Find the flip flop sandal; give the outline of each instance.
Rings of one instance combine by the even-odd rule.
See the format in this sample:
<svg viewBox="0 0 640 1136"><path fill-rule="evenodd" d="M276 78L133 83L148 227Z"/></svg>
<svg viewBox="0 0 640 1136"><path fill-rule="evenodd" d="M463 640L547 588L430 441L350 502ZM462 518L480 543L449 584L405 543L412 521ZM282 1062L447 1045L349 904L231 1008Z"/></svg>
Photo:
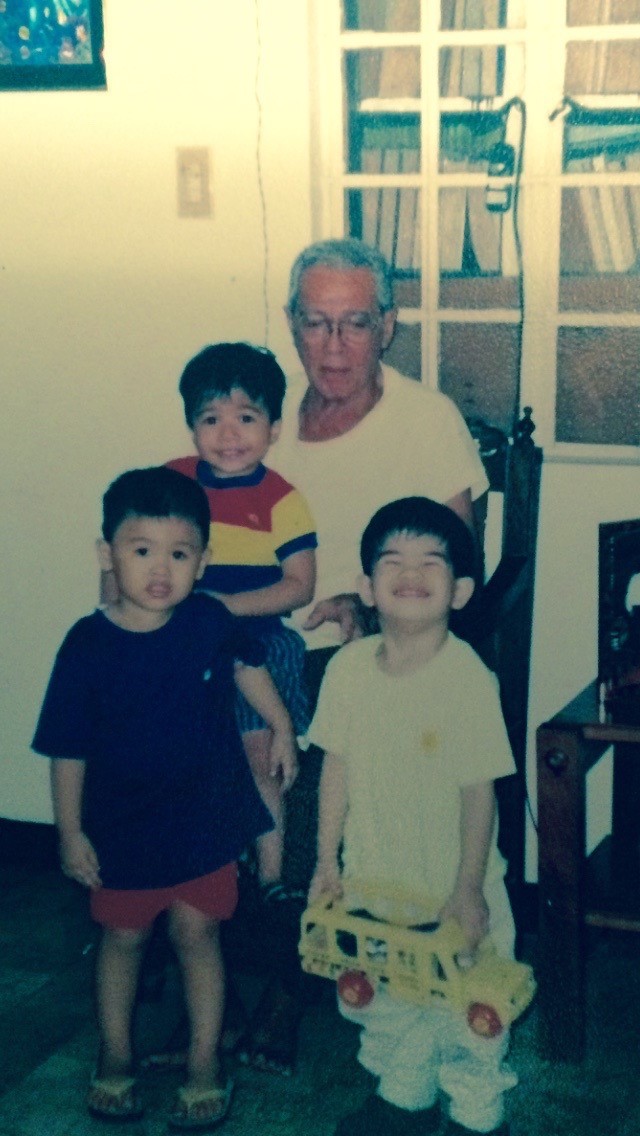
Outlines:
<svg viewBox="0 0 640 1136"><path fill-rule="evenodd" d="M168 1119L169 1128L178 1131L209 1131L223 1123L229 1111L233 1089L233 1081L229 1078L224 1085L208 1089L200 1089L184 1085L178 1089L174 1109Z"/></svg>
<svg viewBox="0 0 640 1136"><path fill-rule="evenodd" d="M111 1122L126 1122L140 1119L144 1112L136 1090L137 1081L133 1076L117 1075L102 1077L94 1075L91 1080L87 1100L87 1107L90 1115L98 1119Z"/></svg>

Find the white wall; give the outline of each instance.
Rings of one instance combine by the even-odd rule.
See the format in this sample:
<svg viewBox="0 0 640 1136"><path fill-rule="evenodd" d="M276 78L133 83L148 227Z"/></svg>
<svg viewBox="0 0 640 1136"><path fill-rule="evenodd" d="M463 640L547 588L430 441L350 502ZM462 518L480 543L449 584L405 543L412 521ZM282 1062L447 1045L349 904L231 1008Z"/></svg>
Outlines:
<svg viewBox="0 0 640 1136"><path fill-rule="evenodd" d="M0 187L0 304L2 385L0 511L2 517L3 585L0 591L2 637L0 815L18 819L50 819L46 763L30 754L29 742L54 653L67 627L96 602L96 570L93 543L98 533L100 495L112 477L126 467L157 462L191 450L175 386L185 361L205 343L224 338L265 342L265 285L272 347L288 367L295 357L281 312L290 262L310 237L308 7L299 0L180 0L108 0L105 8L108 92L2 92ZM210 219L178 219L176 204L175 149L192 145L209 147L212 161L213 214ZM255 88L260 53L261 159L267 218L268 261L264 283L264 240L258 180L258 116Z"/></svg>

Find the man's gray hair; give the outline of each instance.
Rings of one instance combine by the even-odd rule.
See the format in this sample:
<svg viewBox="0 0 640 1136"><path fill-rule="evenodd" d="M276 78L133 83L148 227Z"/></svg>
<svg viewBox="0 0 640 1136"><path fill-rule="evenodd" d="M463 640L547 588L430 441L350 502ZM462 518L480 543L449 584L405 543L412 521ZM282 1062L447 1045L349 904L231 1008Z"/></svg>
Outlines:
<svg viewBox="0 0 640 1136"><path fill-rule="evenodd" d="M288 304L289 311L294 313L298 306L302 275L313 266L341 269L364 268L371 272L375 283L377 304L382 312L390 311L394 306L391 269L379 250L353 238L343 239L329 239L316 242L303 249L294 262L290 274Z"/></svg>

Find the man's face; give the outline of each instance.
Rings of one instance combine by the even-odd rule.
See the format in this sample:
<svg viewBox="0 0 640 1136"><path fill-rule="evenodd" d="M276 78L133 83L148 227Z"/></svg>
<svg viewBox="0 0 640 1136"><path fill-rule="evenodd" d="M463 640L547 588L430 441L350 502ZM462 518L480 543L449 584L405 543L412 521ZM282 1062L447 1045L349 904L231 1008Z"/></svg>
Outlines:
<svg viewBox="0 0 640 1136"><path fill-rule="evenodd" d="M301 280L300 293L297 310L287 313L295 344L310 385L324 398L333 402L348 402L376 387L381 353L391 340L395 324L395 311L381 313L376 298L375 280L367 268L333 268L317 265L306 271Z"/></svg>

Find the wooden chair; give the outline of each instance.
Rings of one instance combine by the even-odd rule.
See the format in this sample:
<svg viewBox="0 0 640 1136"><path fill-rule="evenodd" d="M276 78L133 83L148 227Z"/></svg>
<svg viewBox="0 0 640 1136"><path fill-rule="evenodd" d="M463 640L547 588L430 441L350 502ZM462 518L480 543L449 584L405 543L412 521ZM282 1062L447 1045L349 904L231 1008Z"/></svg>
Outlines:
<svg viewBox="0 0 640 1136"><path fill-rule="evenodd" d="M499 845L508 862L507 882L517 924L520 928L527 922L524 900L525 819L526 815L526 758L530 659L542 451L533 442L534 424L527 406L510 439L497 431L471 423L490 482L490 491L503 494L501 557L491 577L476 595L454 629L471 643L498 678L504 715L517 769L517 774L498 783ZM482 532L486 513L482 504L479 520Z"/></svg>

